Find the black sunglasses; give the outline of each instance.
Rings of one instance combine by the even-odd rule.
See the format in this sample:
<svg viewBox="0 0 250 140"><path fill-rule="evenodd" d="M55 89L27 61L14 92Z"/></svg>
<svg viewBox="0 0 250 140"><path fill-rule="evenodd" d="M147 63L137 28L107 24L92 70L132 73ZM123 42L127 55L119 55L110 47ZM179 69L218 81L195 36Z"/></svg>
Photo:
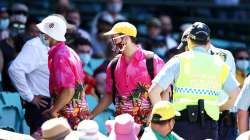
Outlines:
<svg viewBox="0 0 250 140"><path fill-rule="evenodd" d="M243 60L249 60L249 57L239 57L236 59Z"/></svg>
<svg viewBox="0 0 250 140"><path fill-rule="evenodd" d="M16 15L23 14L21 15L26 15L29 14L25 11L14 11L13 14Z"/></svg>

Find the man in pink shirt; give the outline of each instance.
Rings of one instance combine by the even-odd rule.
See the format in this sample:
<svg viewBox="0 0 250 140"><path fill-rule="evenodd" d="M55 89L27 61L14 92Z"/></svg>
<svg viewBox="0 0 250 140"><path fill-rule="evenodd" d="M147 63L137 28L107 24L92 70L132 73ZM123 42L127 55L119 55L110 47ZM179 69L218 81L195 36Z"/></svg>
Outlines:
<svg viewBox="0 0 250 140"><path fill-rule="evenodd" d="M148 118L152 108L148 94L148 88L150 87L152 78L154 76L160 71L164 64L163 60L158 57L158 56L153 54L152 52L143 50L139 45L135 44L135 39L137 31L135 26L127 22L120 22L115 24L111 30L103 35L108 35L112 37L112 41L114 46L113 50L122 53L112 60L108 66L107 71L106 89L106 93L96 108L92 111L91 117L94 117L108 107L112 102L113 98L115 99L116 111L116 115L127 113L133 116L136 122L142 125L146 125ZM152 72L149 71L148 64L151 64ZM151 63L147 62L151 54ZM152 76L149 74L153 72ZM113 66L113 72L111 71Z"/></svg>
<svg viewBox="0 0 250 140"><path fill-rule="evenodd" d="M85 95L83 91L83 74L82 65L78 56L72 49L65 45L65 40L66 27L67 23L63 17L59 15L51 15L47 17L40 23L37 26L42 33L41 36L43 42L51 47L49 51L48 64L50 74L49 85L50 93L54 100L54 102L51 109L45 111L43 114L49 117L57 117L62 116L67 119L73 129L75 129L80 121L84 119L88 118L89 113L88 112L88 107L85 100Z"/></svg>

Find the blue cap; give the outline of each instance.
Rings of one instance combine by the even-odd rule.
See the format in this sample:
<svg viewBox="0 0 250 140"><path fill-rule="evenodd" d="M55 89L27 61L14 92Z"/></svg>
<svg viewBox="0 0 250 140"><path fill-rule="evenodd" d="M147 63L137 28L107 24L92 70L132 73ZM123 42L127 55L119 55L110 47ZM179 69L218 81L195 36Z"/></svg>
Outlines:
<svg viewBox="0 0 250 140"><path fill-rule="evenodd" d="M191 27L189 35L190 39L200 42L207 42L210 38L210 31L209 27L205 24L201 22L195 22Z"/></svg>

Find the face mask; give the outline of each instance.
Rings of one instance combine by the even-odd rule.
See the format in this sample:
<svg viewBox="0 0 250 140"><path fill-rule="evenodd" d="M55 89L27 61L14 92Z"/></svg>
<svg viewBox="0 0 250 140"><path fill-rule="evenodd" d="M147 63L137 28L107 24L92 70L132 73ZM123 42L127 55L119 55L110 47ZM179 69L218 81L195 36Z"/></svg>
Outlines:
<svg viewBox="0 0 250 140"><path fill-rule="evenodd" d="M76 20L68 20L68 23L75 25L78 29L80 25L80 21Z"/></svg>
<svg viewBox="0 0 250 140"><path fill-rule="evenodd" d="M123 51L124 51L124 50L126 46L125 36L119 36L112 39L113 46L112 50L117 53L119 53Z"/></svg>
<svg viewBox="0 0 250 140"><path fill-rule="evenodd" d="M153 48L152 51L161 57L164 57L165 54L167 49L166 47L162 47L158 48Z"/></svg>
<svg viewBox="0 0 250 140"><path fill-rule="evenodd" d="M236 62L236 66L241 70L245 72L246 72L249 66L249 61L247 60L241 60L237 59Z"/></svg>
<svg viewBox="0 0 250 140"><path fill-rule="evenodd" d="M16 29L12 29L10 32L10 36L13 37L17 36L19 34L23 33L24 31Z"/></svg>
<svg viewBox="0 0 250 140"><path fill-rule="evenodd" d="M80 25L80 21L75 21L75 24L78 29Z"/></svg>
<svg viewBox="0 0 250 140"><path fill-rule="evenodd" d="M0 30L6 30L8 28L9 24L9 19L1 19L0 22Z"/></svg>
<svg viewBox="0 0 250 140"><path fill-rule="evenodd" d="M39 37L42 42L45 46L49 46L49 41L46 37L45 34L40 34Z"/></svg>
<svg viewBox="0 0 250 140"><path fill-rule="evenodd" d="M91 55L90 54L82 53L80 54L79 55L80 59L84 64L88 64L91 58Z"/></svg>
<svg viewBox="0 0 250 140"><path fill-rule="evenodd" d="M112 13L119 13L120 12L122 8L122 4L120 3L111 3L107 5L107 10Z"/></svg>

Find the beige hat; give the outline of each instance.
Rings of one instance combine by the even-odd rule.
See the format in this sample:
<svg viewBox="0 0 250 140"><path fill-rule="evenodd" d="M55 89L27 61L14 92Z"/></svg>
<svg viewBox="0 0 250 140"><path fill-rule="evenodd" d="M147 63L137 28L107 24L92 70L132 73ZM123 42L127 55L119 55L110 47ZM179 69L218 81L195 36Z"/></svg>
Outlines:
<svg viewBox="0 0 250 140"><path fill-rule="evenodd" d="M55 118L51 119L43 123L42 127L41 125L42 132L42 136L43 140L59 140L63 139L72 132L72 130L66 119L62 118Z"/></svg>

